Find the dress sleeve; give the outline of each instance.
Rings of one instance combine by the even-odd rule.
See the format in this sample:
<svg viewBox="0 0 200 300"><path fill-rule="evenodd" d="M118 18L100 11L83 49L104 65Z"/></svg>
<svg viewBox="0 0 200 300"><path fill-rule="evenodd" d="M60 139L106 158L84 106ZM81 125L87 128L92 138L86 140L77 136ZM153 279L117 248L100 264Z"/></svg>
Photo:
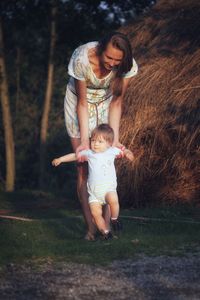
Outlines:
<svg viewBox="0 0 200 300"><path fill-rule="evenodd" d="M128 72L123 74L123 78L128 78L132 77L136 75L138 71L138 66L134 58L133 59L133 65L130 71Z"/></svg>
<svg viewBox="0 0 200 300"><path fill-rule="evenodd" d="M76 79L84 81L85 79L85 75L84 77L85 72L84 55L84 51L83 47L85 46L79 46L73 53L70 60L68 67L68 74Z"/></svg>

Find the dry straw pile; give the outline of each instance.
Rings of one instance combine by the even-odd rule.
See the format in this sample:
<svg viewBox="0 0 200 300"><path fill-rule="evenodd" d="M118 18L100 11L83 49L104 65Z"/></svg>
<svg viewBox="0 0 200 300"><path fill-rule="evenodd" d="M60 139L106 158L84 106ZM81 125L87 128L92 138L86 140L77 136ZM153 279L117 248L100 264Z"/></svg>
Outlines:
<svg viewBox="0 0 200 300"><path fill-rule="evenodd" d="M196 204L200 204L200 69L200 0L161 0L139 20L121 29L130 37L136 60L139 66L139 74L133 78L125 98L123 116L121 124L121 141L136 153L137 160L134 164L123 161L118 161L119 192L122 204L134 206L148 205L152 203L164 203L173 204L178 202Z"/></svg>

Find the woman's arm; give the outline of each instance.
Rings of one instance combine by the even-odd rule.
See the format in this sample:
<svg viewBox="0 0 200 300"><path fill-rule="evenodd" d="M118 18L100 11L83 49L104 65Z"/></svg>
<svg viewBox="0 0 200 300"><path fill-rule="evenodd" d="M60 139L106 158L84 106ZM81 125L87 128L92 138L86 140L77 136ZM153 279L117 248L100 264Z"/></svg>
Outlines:
<svg viewBox="0 0 200 300"><path fill-rule="evenodd" d="M122 110L122 104L123 98L127 89L127 87L129 83L131 78L124 78L123 81L122 95L116 98L114 96L110 104L109 111L109 125L113 128L114 132L114 141L113 145L115 146L119 146L121 145L119 142L119 129L121 116Z"/></svg>
<svg viewBox="0 0 200 300"><path fill-rule="evenodd" d="M89 148L89 131L88 118L89 120L88 113L88 105L86 95L87 90L85 81L82 81L75 79L75 87L77 95L77 114L79 123L80 133L81 145L77 148L79 153L80 150L87 149Z"/></svg>

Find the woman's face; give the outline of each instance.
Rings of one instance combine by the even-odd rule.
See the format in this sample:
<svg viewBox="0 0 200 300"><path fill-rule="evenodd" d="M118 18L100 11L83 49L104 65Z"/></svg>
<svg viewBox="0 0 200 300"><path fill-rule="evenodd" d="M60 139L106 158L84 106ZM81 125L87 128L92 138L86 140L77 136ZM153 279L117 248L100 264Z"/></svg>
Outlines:
<svg viewBox="0 0 200 300"><path fill-rule="evenodd" d="M123 58L123 52L120 50L114 47L113 46L110 42L107 46L106 50L103 52L100 59L101 59L101 62L105 69L110 70L111 70L116 66L118 66L121 62Z"/></svg>

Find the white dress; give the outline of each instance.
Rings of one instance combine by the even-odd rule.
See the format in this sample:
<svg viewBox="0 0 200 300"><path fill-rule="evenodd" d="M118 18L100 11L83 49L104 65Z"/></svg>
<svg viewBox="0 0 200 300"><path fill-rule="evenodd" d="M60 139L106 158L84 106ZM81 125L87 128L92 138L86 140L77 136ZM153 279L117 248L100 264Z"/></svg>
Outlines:
<svg viewBox="0 0 200 300"><path fill-rule="evenodd" d="M109 105L112 99L112 95L110 89L109 90L110 83L113 78L115 74L115 70L113 70L105 77L101 79L97 78L90 65L88 56L88 52L91 48L95 48L99 42L90 42L78 47L73 53L68 66L68 73L70 76L70 78L66 88L66 92L64 102L64 111L66 128L68 133L70 137L79 138L80 134L77 113L76 109L77 107L77 98L75 88L75 83L74 78L86 82L87 92L87 96L89 119L89 136L91 135L91 131L98 125L102 123L108 123L108 119ZM130 71L122 76L125 78L129 78L137 74L138 66L133 58L133 65Z"/></svg>

